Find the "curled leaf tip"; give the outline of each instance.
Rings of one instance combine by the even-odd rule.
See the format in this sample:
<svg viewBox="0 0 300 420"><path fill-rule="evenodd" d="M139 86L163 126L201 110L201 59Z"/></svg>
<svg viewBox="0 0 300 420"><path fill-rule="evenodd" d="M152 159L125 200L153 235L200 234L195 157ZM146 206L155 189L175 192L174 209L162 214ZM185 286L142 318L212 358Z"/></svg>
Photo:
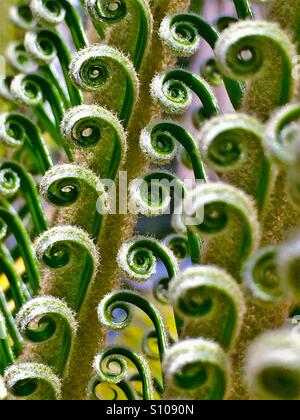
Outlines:
<svg viewBox="0 0 300 420"><path fill-rule="evenodd" d="M47 363L58 375L62 374L66 368L77 330L77 322L73 311L67 306L65 302L57 298L50 296L40 296L29 301L23 305L16 318L16 323L20 331L26 340L31 343L31 353L36 355L41 363Z"/></svg>
<svg viewBox="0 0 300 420"><path fill-rule="evenodd" d="M223 270L216 267L207 265L208 266L195 266L186 270L178 275L170 282L169 297L171 303L176 313L183 319L196 323L198 332L202 335L210 338L214 338L220 345L226 349L232 347L240 332L246 308L243 295L236 281L228 274Z"/></svg>
<svg viewBox="0 0 300 420"><path fill-rule="evenodd" d="M186 399L211 400L219 400L224 398L228 389L229 373L229 367L227 357L219 345L211 341L200 338L198 339L190 339L182 341L176 344L168 349L163 364L163 370L166 380L166 384L170 389L170 394L180 396Z"/></svg>
<svg viewBox="0 0 300 420"><path fill-rule="evenodd" d="M167 16L164 18L160 26L159 35L163 42L170 48L178 55L184 57L189 57L193 55L198 51L200 44L201 38L199 33L195 24L201 18L195 14L190 13L188 14L182 14Z"/></svg>
<svg viewBox="0 0 300 420"><path fill-rule="evenodd" d="M248 256L258 247L261 235L257 212L255 205L250 197L242 191L235 187L221 182L216 183L200 184L191 192L189 198L191 206L188 210L190 216L199 214L199 223L192 229L197 229L203 235L216 235L224 230L229 222L230 214L230 210L237 210L244 221L250 234L248 246L244 250ZM205 212L201 216L204 220L200 220L200 215L201 211ZM185 221L189 224L189 216ZM193 220L198 221L197 218Z"/></svg>
<svg viewBox="0 0 300 420"><path fill-rule="evenodd" d="M161 165L168 163L174 159L177 155L178 149L178 144L173 136L166 133L162 130L157 130L154 134L153 132L154 124L150 126L143 129L140 136L140 146L142 151L147 158L154 163Z"/></svg>
<svg viewBox="0 0 300 420"><path fill-rule="evenodd" d="M22 29L26 30L30 30L34 28L36 24L36 20L34 18L30 5L24 2L13 6L10 9L10 17L13 23Z"/></svg>
<svg viewBox="0 0 300 420"><path fill-rule="evenodd" d="M93 45L79 51L74 55L70 65L70 76L76 86L85 91L96 92L100 93L102 89L109 89L111 85L111 81L117 82L118 79L125 85L123 102L119 105L119 109L113 111L118 113L119 118L127 125L133 110L133 107L137 100L139 93L139 79L132 63L123 53L112 47L105 45Z"/></svg>
<svg viewBox="0 0 300 420"><path fill-rule="evenodd" d="M57 283L61 282L59 289L54 292L62 298L65 298L70 306L76 310L79 310L94 279L99 265L99 257L97 249L93 241L85 231L74 226L60 226L52 228L43 233L36 241L35 248L37 257L40 262L41 266L48 274L56 279Z"/></svg>
<svg viewBox="0 0 300 420"><path fill-rule="evenodd" d="M61 383L59 379L48 366L42 364L27 362L20 362L8 367L4 373L4 378L9 394L9 398L23 400L38 400L42 397L45 400L57 400L61 398Z"/></svg>
<svg viewBox="0 0 300 420"><path fill-rule="evenodd" d="M107 206L107 199L104 186L96 175L90 170L82 166L74 164L63 164L55 166L48 171L47 171L40 184L40 191L47 201L53 205L58 206L69 206L76 202L80 195L84 191L84 186L92 191L95 195L100 196L104 199L103 202Z"/></svg>
<svg viewBox="0 0 300 420"><path fill-rule="evenodd" d="M89 166L93 168L96 173L100 172L102 178L115 179L117 171L125 159L127 150L127 136L122 124L116 116L106 109L97 105L81 105L69 109L64 115L61 125L61 130L62 136L72 149L77 151L88 160L92 150L94 158ZM107 146L110 146L111 142L113 146L111 160L107 173L99 168L99 155L103 154ZM100 161L103 167L103 162Z"/></svg>
<svg viewBox="0 0 300 420"><path fill-rule="evenodd" d="M192 93L193 92L198 96L202 103L204 108L204 112L207 118L211 117L219 112L218 104L215 96L210 87L205 80L201 78L197 75L189 72L183 69L178 68L176 69L172 69L156 75L153 79L150 88L151 95L154 101L167 112L171 114L181 114L187 111L191 105L193 100Z"/></svg>
<svg viewBox="0 0 300 420"><path fill-rule="evenodd" d="M265 42L267 41L276 46L284 59L289 63L293 49L292 45L287 36L276 24L264 21L251 21L247 20L232 24L229 28L222 33L216 45L215 50L219 65L222 72L230 77L245 80L257 75L263 70L264 62L264 58L269 59L273 57L263 57L269 53L267 48L264 52L262 48Z"/></svg>
<svg viewBox="0 0 300 420"><path fill-rule="evenodd" d="M298 333L294 334L287 331L273 331L266 333L259 337L251 344L247 354L246 365L246 378L251 394L255 397L262 400L300 400L300 373L299 369L300 339Z"/></svg>
<svg viewBox="0 0 300 420"><path fill-rule="evenodd" d="M117 330L122 329L128 326L132 319L132 313L131 311L132 307L136 307L143 311L150 319L154 325L157 338L160 357L162 359L169 345L169 341L167 331L163 319L158 310L154 305L141 296L136 293L128 291L119 291L111 293L104 297L100 303L99 303L97 311L99 320L101 324L113 330Z"/></svg>
<svg viewBox="0 0 300 420"><path fill-rule="evenodd" d="M147 362L144 357L137 354L133 351L125 347L116 346L112 347L109 347L98 354L95 358L93 364L96 376L101 382L111 384L118 384L124 380L129 379L129 373L128 364L126 360L127 359L132 363L137 370L141 379L143 390L143 400L153 400L153 389L150 369Z"/></svg>
<svg viewBox="0 0 300 420"><path fill-rule="evenodd" d="M282 289L290 295L298 300L300 296L299 272L300 260L300 238L299 234L294 234L291 238L281 245L279 246L277 256L277 263L280 282Z"/></svg>
<svg viewBox="0 0 300 420"><path fill-rule="evenodd" d="M20 179L17 173L12 170L8 168L6 169L0 169L0 196L10 198L8 197L12 197L19 191L20 185Z"/></svg>
<svg viewBox="0 0 300 420"><path fill-rule="evenodd" d="M215 117L205 123L201 129L198 137L200 146L207 161L217 172L224 172L227 170L232 170L236 165L241 166L247 154L249 136L250 134L253 142L263 144L263 126L256 119L244 114L239 113L235 114L228 114Z"/></svg>
<svg viewBox="0 0 300 420"><path fill-rule="evenodd" d="M131 278L137 281L147 281L155 272L157 259L161 259L167 269L170 276L171 277L177 273L179 269L177 260L170 248L163 243L153 238L144 236L138 236L124 243L120 249L117 260L120 268Z"/></svg>
<svg viewBox="0 0 300 420"><path fill-rule="evenodd" d="M60 1L54 0L52 2L46 2L42 0L31 0L30 5L31 10L34 16L40 24L47 26L54 26L59 24L63 22L65 18L66 12L63 5Z"/></svg>
<svg viewBox="0 0 300 420"><path fill-rule="evenodd" d="M294 46L284 31L283 31L275 24L270 22L245 20L237 23L232 24L229 28L222 32L215 46L215 51L218 67L223 75L233 79L244 81L252 79L246 91L243 107L249 110L252 114L256 115L262 120L266 120L274 109L289 102L295 93L296 84L293 77L293 56L296 54ZM277 69L275 76L273 70L275 65Z"/></svg>
<svg viewBox="0 0 300 420"><path fill-rule="evenodd" d="M278 165L282 167L285 167L294 161L295 157L293 150L293 144L298 137L299 129L300 108L299 104L290 104L276 110L266 125L265 130L265 145L267 152L273 161Z"/></svg>
<svg viewBox="0 0 300 420"><path fill-rule="evenodd" d="M21 332L29 339L38 342L42 339L43 340L48 339L46 329L40 333L40 337L38 331L30 330L30 326L33 322L38 320L43 322L43 317L48 316L58 317L66 319L74 335L76 333L78 325L73 311L69 309L65 302L57 298L50 296L42 296L32 299L23 305L16 317L16 323Z"/></svg>
<svg viewBox="0 0 300 420"><path fill-rule="evenodd" d="M265 304L277 304L283 301L285 295L280 283L277 262L277 255L278 249L274 246L268 246L257 251L245 264L242 273L242 277L246 287L250 292L252 296L258 303Z"/></svg>

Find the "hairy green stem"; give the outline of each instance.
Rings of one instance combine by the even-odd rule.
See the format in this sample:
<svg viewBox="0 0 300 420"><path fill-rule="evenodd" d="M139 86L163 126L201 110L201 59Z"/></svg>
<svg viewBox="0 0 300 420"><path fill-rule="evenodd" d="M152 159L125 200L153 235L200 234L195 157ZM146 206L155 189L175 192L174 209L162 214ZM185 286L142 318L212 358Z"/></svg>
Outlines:
<svg viewBox="0 0 300 420"><path fill-rule="evenodd" d="M267 16L269 20L279 23L282 28L287 31L293 41L297 44L298 52L300 52L300 41L299 28L300 6L300 0L287 0L283 1L277 0L270 0L267 5Z"/></svg>
<svg viewBox="0 0 300 420"><path fill-rule="evenodd" d="M119 214L107 216L99 241L102 264L93 286L81 310L79 321L81 325L70 361L69 375L64 380L64 397L68 399L82 399L86 393L87 384L92 376L91 365L96 351L105 345L106 329L99 325L96 310L90 308L96 308L100 300L109 292L119 285L120 272L116 264L116 258L119 250L125 238L131 237L136 220L136 216ZM160 113L154 105L149 95L149 86L155 73L160 72L174 65L174 57L171 57L166 49L162 48L158 35L154 31L152 37L152 43L140 71L140 90L139 103L133 112L128 130L128 149L126 162L121 168L127 172L129 182L145 170L145 160L142 155L136 156L136 146L139 140L141 130L149 124L151 119L160 118ZM188 8L189 0L164 0L153 4L152 11L157 27L166 13L173 13ZM122 40L126 41L126 31L116 33L112 31L110 35L110 43L117 46ZM84 345L85 352L81 353ZM109 237L109 246L106 244ZM93 324L93 329L88 328ZM102 100L100 96L98 103ZM113 109L113 102L110 108Z"/></svg>
<svg viewBox="0 0 300 420"><path fill-rule="evenodd" d="M283 32L277 32L276 26L265 27L264 36L268 37L268 33L273 34L266 45L264 73L253 81L248 86L243 108L246 112L256 115L261 120L266 120L276 107L285 104L295 96L297 87L292 75L292 66L295 50L293 45ZM247 347L252 340L265 330L280 327L285 323L289 313L289 302L278 303L270 307L256 302L251 295L246 293L247 309L240 337L232 355L232 374L233 378L230 396L231 399L248 399L249 395L243 377L243 372ZM299 219L299 212L289 202L285 191L286 187L286 177L283 170L278 175L278 171L273 165L271 175L270 196L266 203L262 216L263 222L261 245L278 244L283 238L287 230L295 225L295 221ZM272 134L272 143L280 142L279 137L281 133ZM274 65L278 70L278 78L273 77ZM273 36L278 37L274 44L271 40ZM278 54L282 47L287 52ZM283 128L278 126L278 131Z"/></svg>
<svg viewBox="0 0 300 420"><path fill-rule="evenodd" d="M282 327L285 324L289 314L289 303L266 306L253 301L253 297L248 294L246 297L247 311L245 315L244 322L239 339L233 352L231 357L232 363L232 385L230 390L229 399L236 400L249 400L249 395L248 390L244 380L244 374L245 358L249 344L257 337L265 331L269 329L273 329Z"/></svg>

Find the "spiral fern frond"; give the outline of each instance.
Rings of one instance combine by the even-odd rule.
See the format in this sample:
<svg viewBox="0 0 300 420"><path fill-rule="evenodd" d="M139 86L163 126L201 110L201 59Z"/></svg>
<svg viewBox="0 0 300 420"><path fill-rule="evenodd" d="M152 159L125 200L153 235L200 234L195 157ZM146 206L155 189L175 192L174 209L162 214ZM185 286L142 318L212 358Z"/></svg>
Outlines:
<svg viewBox="0 0 300 420"><path fill-rule="evenodd" d="M191 13L180 13L165 17L161 24L159 34L164 43L176 53L179 57L189 57L197 52L201 43L201 37L210 45L210 47L214 50L219 34L216 28L198 15ZM233 105L236 110L240 107L243 94L243 88L241 84L233 80L224 77L224 82Z"/></svg>
<svg viewBox="0 0 300 420"><path fill-rule="evenodd" d="M163 214L169 214L172 198L174 199L174 205L175 209L180 206L182 201L186 194L186 188L183 182L174 175L165 171L155 171L144 174L146 175L132 181L129 187L130 200L129 204L132 212L137 212L150 217L154 217Z"/></svg>
<svg viewBox="0 0 300 420"><path fill-rule="evenodd" d="M178 143L181 144L190 158L196 180L206 180L207 178L199 150L196 142L190 133L180 125L171 121L157 121L159 122L152 123L141 132L140 141L140 147L144 154L153 162L159 164L164 164L169 162L177 156L178 147Z"/></svg>
<svg viewBox="0 0 300 420"><path fill-rule="evenodd" d="M43 211L41 202L35 182L31 175L21 166L18 163L10 161L5 161L0 166L0 195L4 195L3 190L6 186L6 190L10 190L9 195L13 186L14 195L19 189L23 196L28 207L34 226L36 234L39 234L48 228L48 222ZM17 184L14 189L13 181L14 176L16 178Z"/></svg>
<svg viewBox="0 0 300 420"><path fill-rule="evenodd" d="M151 38L153 26L153 20L150 6L147 0L123 0L114 3L110 3L105 0L87 0L86 5L88 12L92 19L92 21L101 38L105 32L105 27L111 27L114 23L117 27L120 21L124 20L123 24L135 29L126 35L131 39L127 39L128 50L123 48L121 50L128 52L132 60L137 71L139 70L142 64L144 56L148 49Z"/></svg>
<svg viewBox="0 0 300 420"><path fill-rule="evenodd" d="M300 388L299 359L300 340L299 335L284 331L275 331L266 333L253 342L250 347L248 352L246 368L246 379L252 395L258 399L267 400L299 400L300 396L299 392Z"/></svg>
<svg viewBox="0 0 300 420"><path fill-rule="evenodd" d="M300 149L299 60L299 24L300 0L223 0L26 0L0 0L0 238L0 400L129 400L195 400L300 399L299 352ZM15 26L8 27L9 16ZM289 230L297 232L287 238Z"/></svg>
<svg viewBox="0 0 300 420"><path fill-rule="evenodd" d="M151 84L151 94L155 102L166 112L172 114L181 114L188 110L192 102L192 92L194 92L202 103L203 107L203 112L206 118L209 118L219 113L219 108L216 97L207 83L197 75L183 69L178 68L169 70L155 76Z"/></svg>
<svg viewBox="0 0 300 420"><path fill-rule="evenodd" d="M260 241L260 227L258 219L257 211L253 203L252 199L243 192L232 186L218 182L198 186L187 195L187 202L186 207L188 210L185 220L186 225L192 224L190 227L193 231L208 239L203 249L202 256L202 261L206 263L215 264L228 270L237 280L240 276L241 265L257 248ZM239 236L240 241L236 241Z"/></svg>
<svg viewBox="0 0 300 420"><path fill-rule="evenodd" d="M120 81L123 86L123 98L120 94L122 100L113 111L117 113L121 121L123 121L125 127L128 125L133 109L138 97L139 83L136 72L130 60L124 55L116 49L105 45L93 45L85 49L80 50L73 58L70 67L70 76L76 86L83 90L93 92L99 94L110 89L112 79L116 84ZM110 92L107 97L111 97L112 93ZM107 105L110 110L109 102Z"/></svg>
<svg viewBox="0 0 300 420"><path fill-rule="evenodd" d="M42 26L51 27L56 26L64 22L65 22L69 29L75 46L78 49L86 47L88 42L84 28L78 13L76 9L69 0L53 0L49 1L37 0L30 0L30 7L33 15Z"/></svg>
<svg viewBox="0 0 300 420"><path fill-rule="evenodd" d="M200 338L194 339L184 340L173 346L169 349L165 357L163 365L163 370L166 378L166 382L168 389L168 394L173 397L178 396L182 399L213 400L219 400L224 398L228 389L229 375L229 364L225 354L219 345L211 341Z"/></svg>
<svg viewBox="0 0 300 420"><path fill-rule="evenodd" d="M118 255L118 265L129 277L137 281L146 281L155 273L156 267L156 258L160 259L166 267L170 279L175 276L179 269L177 259L171 250L161 242L153 238L149 237L138 236L123 244Z"/></svg>
<svg viewBox="0 0 300 420"><path fill-rule="evenodd" d="M234 279L224 271L212 266L195 266L188 269L174 278L170 283L170 287L169 291L170 301L175 311L180 317L188 322L185 332L185 336L202 336L216 341L227 351L232 347L240 332L246 308L242 292Z"/></svg>
<svg viewBox="0 0 300 420"><path fill-rule="evenodd" d="M173 252L176 257L179 261L183 260L189 256L189 246L188 239L186 235L174 233L169 235L165 238L164 237L164 242Z"/></svg>
<svg viewBox="0 0 300 420"><path fill-rule="evenodd" d="M41 296L31 300L24 305L18 313L16 319L16 324L28 344L29 341L31 354L36 355L40 361L51 368L60 376L67 367L67 363L77 329L77 324L73 313L64 302L56 298L49 296Z"/></svg>
<svg viewBox="0 0 300 420"><path fill-rule="evenodd" d="M294 47L286 34L275 25L271 23L263 21L243 21L232 25L221 34L216 44L215 51L218 65L222 73L228 77L240 80L253 80L248 88L244 102L244 108L264 121L276 107L286 104L293 96L295 86L292 74L292 60L295 53ZM279 66L275 78L273 72L274 65ZM263 97L262 92L267 92Z"/></svg>
<svg viewBox="0 0 300 420"><path fill-rule="evenodd" d="M64 112L64 105L63 101L55 87L44 77L33 73L28 75L20 74L14 77L11 82L10 89L11 94L14 100L18 105L33 108L40 123L51 135L58 145L63 146L67 156L72 161L72 157L67 146L62 141L59 132L60 123ZM45 110L45 101L50 105L54 119L54 123Z"/></svg>
<svg viewBox="0 0 300 420"><path fill-rule="evenodd" d="M237 113L235 114L228 114L212 118L212 119L204 124L200 131L199 136L200 147L209 167L213 168L220 176L225 181L239 188L255 198L259 210L262 209L267 198L270 184L271 172L271 168L268 159L265 155L264 144L264 134L263 127L256 119L243 114ZM241 168L243 168L243 176L241 176Z"/></svg>
<svg viewBox="0 0 300 420"><path fill-rule="evenodd" d="M0 115L0 142L10 148L19 149L24 150L25 154L29 153L30 158L35 161L38 172L44 173L47 170L52 166L52 161L39 128L28 118L21 114L12 112L10 113L4 113Z"/></svg>
<svg viewBox="0 0 300 420"><path fill-rule="evenodd" d="M269 246L259 250L248 260L244 267L242 276L246 286L250 291L255 300L264 304L275 304L279 302L282 302L285 296L279 280L279 271L277 261L278 248L274 246Z"/></svg>
<svg viewBox="0 0 300 420"><path fill-rule="evenodd" d="M300 106L297 104L290 104L284 107L279 108L268 122L265 129L265 144L267 151L274 162L280 166L285 167L294 161L293 147L293 143L297 137L297 133L300 115Z"/></svg>
<svg viewBox="0 0 300 420"><path fill-rule="evenodd" d="M24 44L27 51L34 60L43 66L47 66L52 62L54 58L58 59L63 73L69 96L69 99L72 106L81 105L82 99L78 90L71 81L69 77L69 68L71 61L71 56L67 46L58 33L47 29L40 29L35 31L27 32L24 39Z"/></svg>
<svg viewBox="0 0 300 420"><path fill-rule="evenodd" d="M22 362L11 365L4 373L4 379L8 392L8 400L40 400L41 398L45 400L58 400L61 396L61 384L59 379L50 368L42 364L26 362Z"/></svg>
<svg viewBox="0 0 300 420"><path fill-rule="evenodd" d="M97 250L94 244L87 234L79 228L72 226L60 226L51 228L42 234L37 240L35 244L35 248L37 256L43 271L44 279L42 287L44 293L49 293L66 300L67 304L78 312L87 294L90 285L94 278L99 264L99 259Z"/></svg>
<svg viewBox="0 0 300 420"><path fill-rule="evenodd" d="M35 72L37 69L37 63L32 60L32 59L26 50L24 43L19 41L14 41L8 45L6 52L6 57L10 65L18 72L29 74Z"/></svg>
<svg viewBox="0 0 300 420"><path fill-rule="evenodd" d="M126 156L127 146L127 138L123 127L115 115L100 106L94 105L83 105L69 109L65 114L61 124L62 136L70 146L80 161L86 162L91 169L102 177L114 180L118 171ZM101 160L99 165L99 156L105 153L107 149L111 149L111 159L109 159L109 165L106 169Z"/></svg>
<svg viewBox="0 0 300 420"><path fill-rule="evenodd" d="M52 205L63 209L64 216L62 216L66 225L70 223L82 227L97 240L101 226L103 216L108 208L108 199L103 184L95 174L91 171L82 166L70 164L56 165L48 171L43 178L40 184L40 190L45 199ZM81 214L77 214L76 209L81 207ZM86 214L94 215L87 219Z"/></svg>
<svg viewBox="0 0 300 420"><path fill-rule="evenodd" d="M13 5L10 9L10 17L13 23L21 29L25 30L29 30L33 29L36 25L36 22L33 15L30 7L29 2L25 2L21 4Z"/></svg>
<svg viewBox="0 0 300 420"><path fill-rule="evenodd" d="M139 374L142 384L142 392L143 400L153 400L153 389L150 369L145 359L129 349L115 346L104 350L95 357L93 364L97 380L99 380L103 383L114 384L118 384L129 377L128 366L125 358L127 358L133 363ZM110 372L110 367L117 364L119 368L118 374L114 371ZM94 381L93 385L95 385Z"/></svg>
<svg viewBox="0 0 300 420"><path fill-rule="evenodd" d="M98 315L100 323L108 328L115 330L121 329L127 327L130 322L132 317L131 312L131 305L139 308L148 316L153 323L156 332L160 357L162 360L169 345L169 340L166 328L163 320L159 312L155 306L142 297L135 293L127 291L122 291L118 292L114 292L106 296L100 303L98 307ZM121 320L115 317L116 313L116 309L120 309L124 312L125 318Z"/></svg>

